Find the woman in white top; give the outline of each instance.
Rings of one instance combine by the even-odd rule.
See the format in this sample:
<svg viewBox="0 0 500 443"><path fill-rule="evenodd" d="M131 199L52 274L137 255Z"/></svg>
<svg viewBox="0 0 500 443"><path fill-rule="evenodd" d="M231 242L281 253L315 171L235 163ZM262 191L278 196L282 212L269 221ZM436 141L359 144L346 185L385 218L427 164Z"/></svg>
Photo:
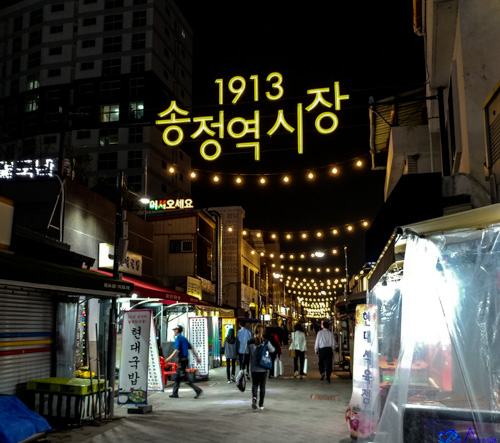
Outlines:
<svg viewBox="0 0 500 443"><path fill-rule="evenodd" d="M294 331L292 334L292 341L289 348L295 350L294 365L294 378L300 375L301 380L304 375L304 361L306 354L307 349L306 336L301 326L298 322L294 327Z"/></svg>

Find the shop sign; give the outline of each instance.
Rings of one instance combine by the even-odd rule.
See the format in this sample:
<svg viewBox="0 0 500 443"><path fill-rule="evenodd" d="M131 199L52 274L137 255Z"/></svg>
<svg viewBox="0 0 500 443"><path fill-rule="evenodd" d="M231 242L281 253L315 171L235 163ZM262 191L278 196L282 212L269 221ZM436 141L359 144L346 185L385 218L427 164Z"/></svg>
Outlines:
<svg viewBox="0 0 500 443"><path fill-rule="evenodd" d="M149 204L149 209L157 211L162 210L173 210L190 209L194 209L193 200L191 199L168 199L166 200L151 200Z"/></svg>
<svg viewBox="0 0 500 443"><path fill-rule="evenodd" d="M277 133L287 132L295 135L297 154L304 154L304 132L309 129L307 125L307 114L314 110L313 125L318 133L324 135L333 133L339 125L337 112L341 110L341 101L349 99L349 95L341 94L339 81L333 83L333 88L327 86L307 90L307 103L295 103L292 116L289 109L278 109L272 115L272 121L268 126L262 127L260 110L254 108L250 118L245 118L240 114L228 116L225 110L221 110L215 115L190 116L190 112L179 107L176 101L172 101L167 109L157 115L161 118L155 121L157 125L165 126L163 133L163 142L168 146L174 147L180 145L186 136L185 131L189 130L188 125L192 126L192 131L188 134L191 139L205 138L200 143L200 156L207 161L215 161L222 153L221 141L227 136L235 140L249 137L252 141L236 143L236 148L253 150L254 160L259 162L261 155L260 139L264 135L271 137ZM271 72L263 83L256 74L247 79L241 76L236 76L227 81L220 79L215 80L218 90L218 105L222 107L229 102L236 106L243 97L245 102L252 101L258 103L262 99L266 102L276 102L286 97L286 91L283 75L278 72ZM226 93L232 96L226 101ZM331 113L332 107L336 112Z"/></svg>
<svg viewBox="0 0 500 443"><path fill-rule="evenodd" d="M127 250L125 259L119 266L119 272L123 272L135 275L142 276L142 256L131 252ZM114 261L114 246L106 243L99 243L99 268L109 269L113 269Z"/></svg>
<svg viewBox="0 0 500 443"><path fill-rule="evenodd" d="M200 279L192 278L194 277L187 276L186 291L187 294L202 300L202 284Z"/></svg>

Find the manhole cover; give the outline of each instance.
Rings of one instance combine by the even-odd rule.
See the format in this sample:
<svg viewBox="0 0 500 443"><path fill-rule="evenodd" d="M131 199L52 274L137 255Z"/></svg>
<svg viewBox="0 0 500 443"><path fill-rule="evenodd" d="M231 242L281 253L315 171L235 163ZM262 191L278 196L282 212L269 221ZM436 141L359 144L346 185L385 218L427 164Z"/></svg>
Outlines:
<svg viewBox="0 0 500 443"><path fill-rule="evenodd" d="M323 400L338 401L339 398L338 395L319 395L313 394L312 396L311 394L311 399L316 400Z"/></svg>

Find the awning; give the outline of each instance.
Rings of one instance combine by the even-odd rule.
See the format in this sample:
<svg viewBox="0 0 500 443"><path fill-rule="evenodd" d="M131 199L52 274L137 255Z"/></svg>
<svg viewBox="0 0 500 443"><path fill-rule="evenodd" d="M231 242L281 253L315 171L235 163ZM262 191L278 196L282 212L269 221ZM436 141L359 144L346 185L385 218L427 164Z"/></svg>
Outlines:
<svg viewBox="0 0 500 443"><path fill-rule="evenodd" d="M134 288L134 293L141 298L154 298L173 303L181 303L196 304L201 301L197 298L189 295L172 289L149 283L123 275L122 280L133 284ZM106 275L113 275L108 272L100 270L94 271ZM169 302L164 304L170 304Z"/></svg>
<svg viewBox="0 0 500 443"><path fill-rule="evenodd" d="M131 295L135 286L129 282L119 280L84 269L54 264L21 255L8 251L0 251L0 284L5 285L44 289L62 292L75 295L120 296Z"/></svg>
<svg viewBox="0 0 500 443"><path fill-rule="evenodd" d="M423 221L398 227L388 241L375 266L368 276L368 290L371 290L394 262L403 259L406 243L406 237L412 233L419 235L427 235L467 229L472 230L479 230L500 222L500 203L454 214Z"/></svg>

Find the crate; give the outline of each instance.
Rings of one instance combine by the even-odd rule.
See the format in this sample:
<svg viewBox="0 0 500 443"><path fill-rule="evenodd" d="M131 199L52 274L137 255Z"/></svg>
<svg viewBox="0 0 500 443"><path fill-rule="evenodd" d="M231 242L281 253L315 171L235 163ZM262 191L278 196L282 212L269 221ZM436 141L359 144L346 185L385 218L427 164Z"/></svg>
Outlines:
<svg viewBox="0 0 500 443"><path fill-rule="evenodd" d="M97 392L104 391L107 387L107 382L104 380L94 380L79 378L50 377L45 379L31 380L27 382L27 389L30 390L77 395L86 395Z"/></svg>

